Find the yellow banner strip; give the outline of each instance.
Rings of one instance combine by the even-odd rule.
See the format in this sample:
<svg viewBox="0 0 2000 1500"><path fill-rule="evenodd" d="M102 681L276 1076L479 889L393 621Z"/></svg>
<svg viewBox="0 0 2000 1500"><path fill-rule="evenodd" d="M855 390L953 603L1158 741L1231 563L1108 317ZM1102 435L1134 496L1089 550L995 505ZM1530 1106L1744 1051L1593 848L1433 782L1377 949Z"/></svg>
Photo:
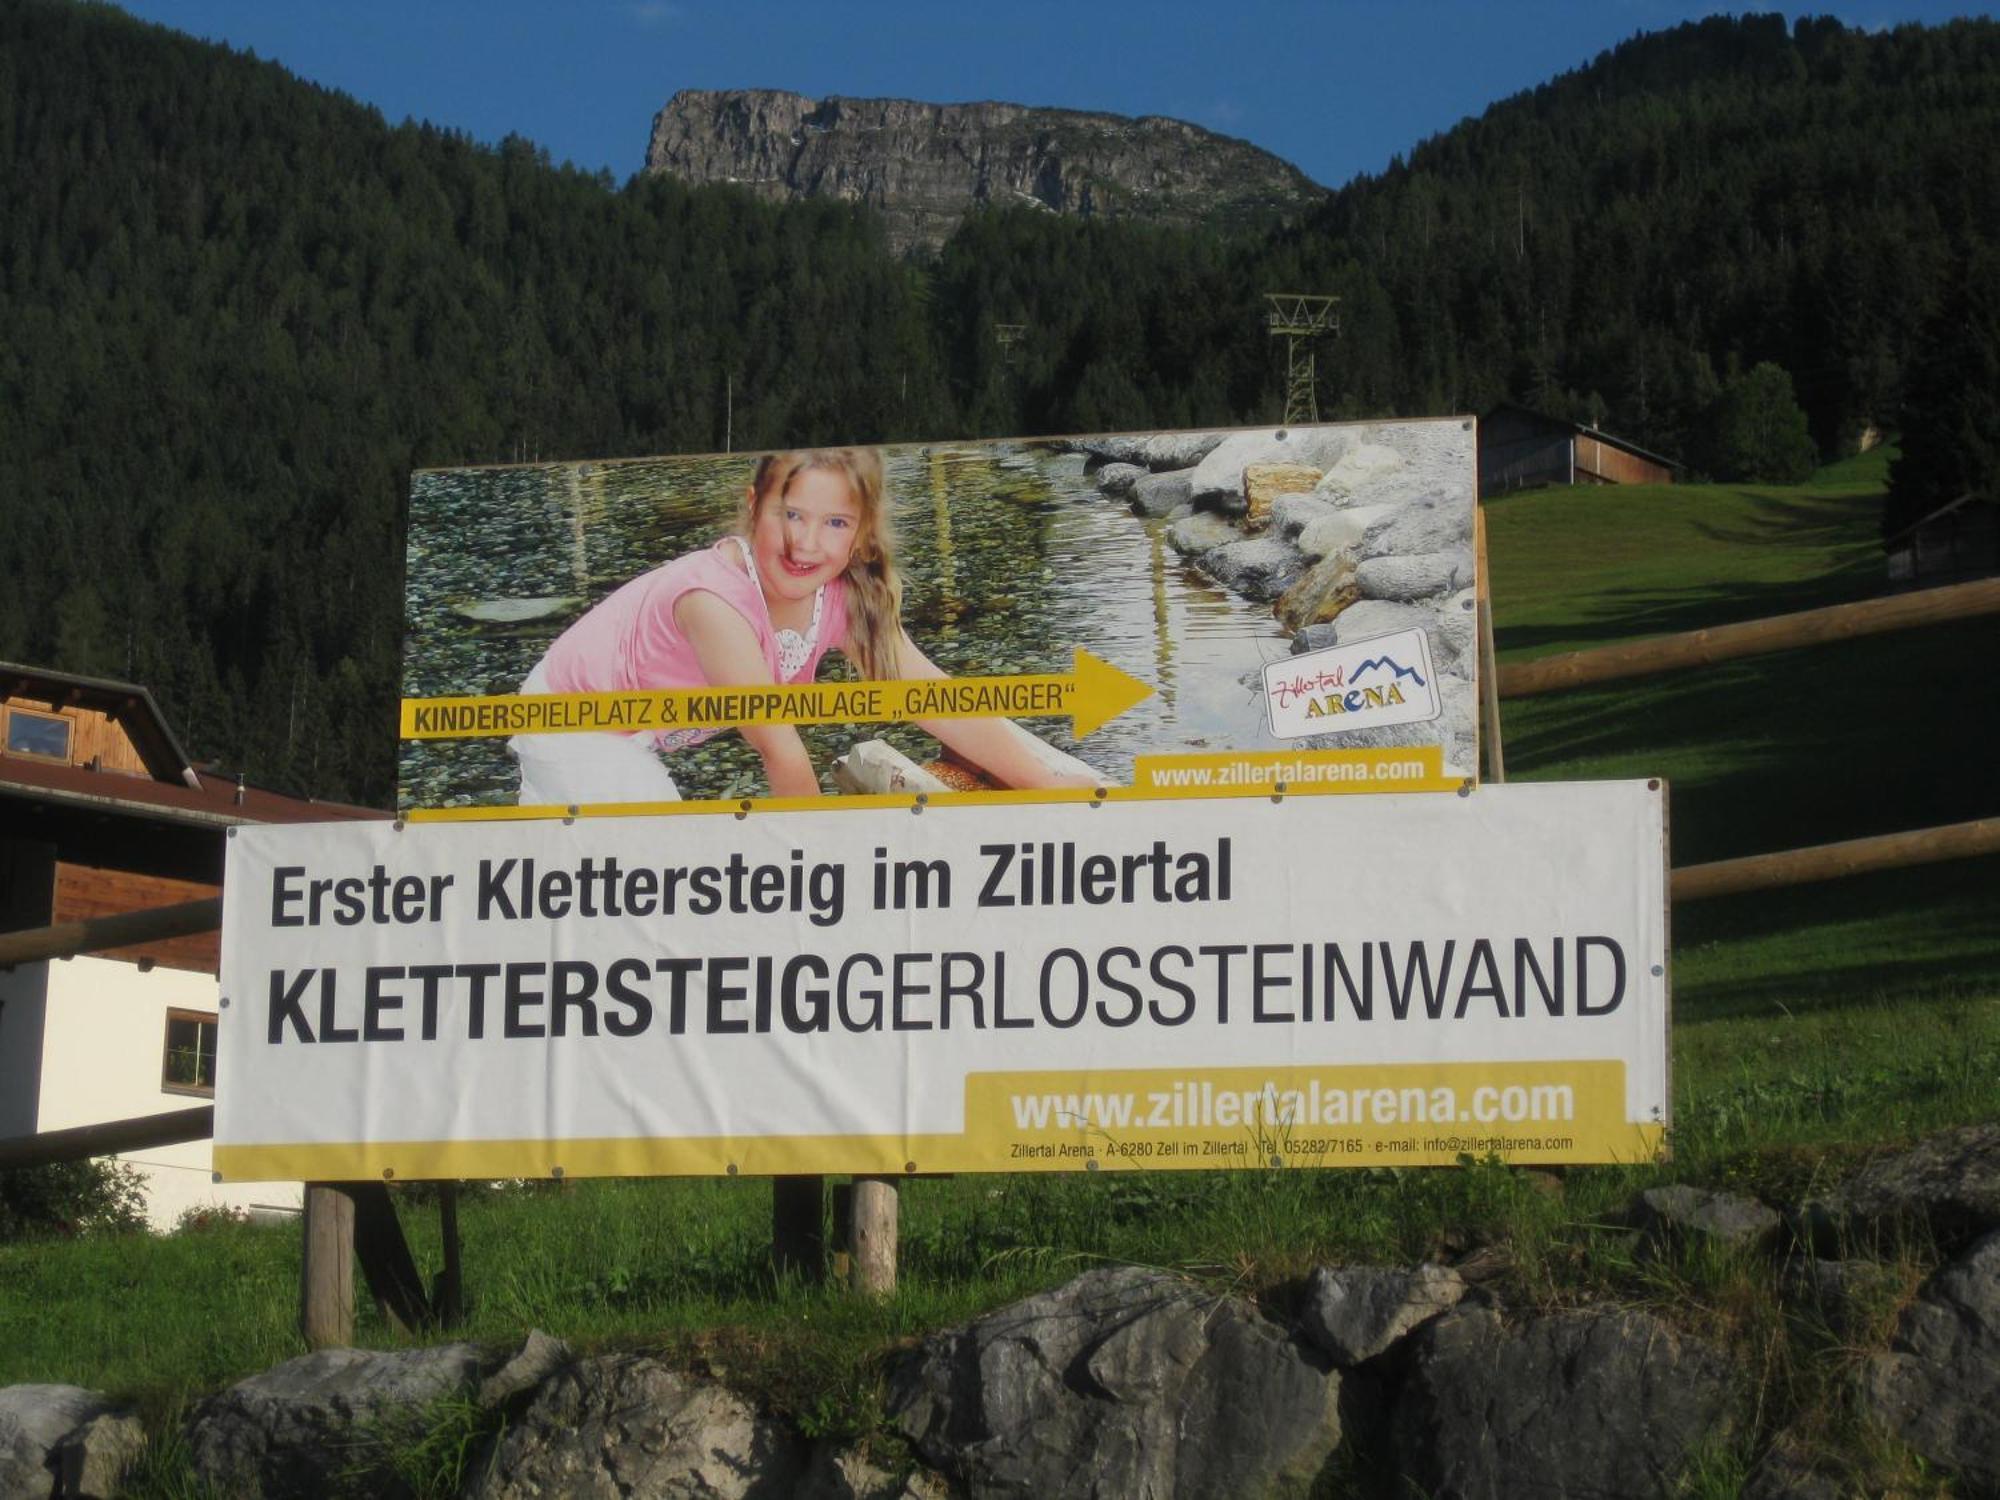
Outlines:
<svg viewBox="0 0 2000 1500"><path fill-rule="evenodd" d="M966 1078L963 1134L765 1136L216 1145L213 1166L230 1180L335 1180L605 1176L750 1176L797 1173L906 1173L1451 1165L1467 1159L1580 1164L1652 1161L1666 1154L1666 1122L1634 1122L1626 1118L1626 1064L1616 1060L1243 1067L973 1074Z"/></svg>
<svg viewBox="0 0 2000 1500"><path fill-rule="evenodd" d="M403 739L425 740L590 732L641 733L779 724L844 724L997 717L1070 717L1078 739L1152 695L1153 687L1079 647L1071 673L824 683L743 685L648 691L413 698L401 700L399 733Z"/></svg>
<svg viewBox="0 0 2000 1500"><path fill-rule="evenodd" d="M1472 785L1468 778L1443 773L1441 749L1434 746L1392 750L1269 752L1144 756L1135 759L1135 785L1096 788L996 789L960 792L871 794L588 804L572 808L559 805L498 805L412 809L403 814L412 823L534 820L562 817L729 815L792 811L916 810L923 807L1165 801L1227 797L1287 797L1385 792L1456 792ZM1218 775L1218 769L1237 765L1245 769Z"/></svg>

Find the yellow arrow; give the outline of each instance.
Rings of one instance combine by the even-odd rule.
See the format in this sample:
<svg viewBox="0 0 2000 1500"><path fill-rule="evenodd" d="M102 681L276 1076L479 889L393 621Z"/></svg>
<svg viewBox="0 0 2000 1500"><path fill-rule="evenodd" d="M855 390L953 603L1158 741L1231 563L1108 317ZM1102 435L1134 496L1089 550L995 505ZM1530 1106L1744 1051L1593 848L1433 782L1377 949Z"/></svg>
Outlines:
<svg viewBox="0 0 2000 1500"><path fill-rule="evenodd" d="M1081 648L1076 648L1072 673L827 683L726 686L651 691L421 698L401 701L400 732L403 739L459 739L525 734L592 732L644 733L766 724L827 724L997 717L1072 717L1074 736L1080 739L1153 694L1153 687Z"/></svg>

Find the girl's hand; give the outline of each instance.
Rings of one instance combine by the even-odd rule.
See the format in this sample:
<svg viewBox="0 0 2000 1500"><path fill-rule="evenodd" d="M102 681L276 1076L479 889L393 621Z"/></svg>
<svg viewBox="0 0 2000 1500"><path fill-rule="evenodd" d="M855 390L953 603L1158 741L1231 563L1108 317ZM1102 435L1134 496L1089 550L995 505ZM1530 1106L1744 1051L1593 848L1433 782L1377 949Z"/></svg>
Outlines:
<svg viewBox="0 0 2000 1500"><path fill-rule="evenodd" d="M968 720L919 720L920 728L1006 786L1025 789L1094 787L1103 783L1097 775L1051 764L1039 753L1047 748L1039 739L1007 718ZM898 645L896 676L902 679L941 679L946 676L903 632Z"/></svg>

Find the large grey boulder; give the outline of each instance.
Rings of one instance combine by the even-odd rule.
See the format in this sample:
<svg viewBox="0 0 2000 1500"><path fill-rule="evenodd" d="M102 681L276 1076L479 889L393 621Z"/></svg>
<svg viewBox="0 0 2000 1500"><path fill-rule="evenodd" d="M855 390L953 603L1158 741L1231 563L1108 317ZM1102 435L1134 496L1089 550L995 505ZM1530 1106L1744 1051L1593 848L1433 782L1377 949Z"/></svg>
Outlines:
<svg viewBox="0 0 2000 1500"><path fill-rule="evenodd" d="M1653 1244L1702 1244L1732 1253L1759 1253L1771 1249L1783 1227L1783 1217L1759 1201L1740 1195L1679 1184L1646 1189L1635 1196L1628 1218Z"/></svg>
<svg viewBox="0 0 2000 1500"><path fill-rule="evenodd" d="M1372 490L1378 490L1406 470L1407 460L1394 449L1378 443L1361 442L1344 453L1326 470L1314 492L1332 504L1348 503Z"/></svg>
<svg viewBox="0 0 2000 1500"><path fill-rule="evenodd" d="M1305 1493L1339 1442L1338 1378L1248 1305L1157 1271L1116 1267L1089 1273L1064 1287L982 1317L966 1328L934 1337L891 1378L891 1417L926 1460L959 1480L973 1497L1174 1497L1181 1499Z"/></svg>
<svg viewBox="0 0 2000 1500"><path fill-rule="evenodd" d="M1218 582L1254 601L1273 601L1306 572L1308 563L1295 547L1267 535L1226 544L1199 555L1197 566Z"/></svg>
<svg viewBox="0 0 2000 1500"><path fill-rule="evenodd" d="M1354 442L1353 429L1345 427L1301 427L1281 430L1273 429L1238 433L1227 436L1192 469L1189 475L1195 506L1239 514L1247 510L1248 501L1243 488L1243 470L1250 465L1284 464L1309 466L1327 472Z"/></svg>
<svg viewBox="0 0 2000 1500"><path fill-rule="evenodd" d="M110 1500L123 1493L125 1477L144 1454L147 1439L143 1423L134 1412L123 1410L101 1412L66 1434L55 1451L55 1465L59 1479L56 1493L65 1500Z"/></svg>
<svg viewBox="0 0 2000 1500"><path fill-rule="evenodd" d="M721 1386L691 1379L646 1356L626 1354L574 1361L545 1383L521 1417L507 1428L486 1471L468 1491L470 1500L538 1500L558 1496L589 1500L623 1500L636 1496L683 1496L714 1500L788 1500L797 1493L807 1463L802 1443Z"/></svg>
<svg viewBox="0 0 2000 1500"><path fill-rule="evenodd" d="M1966 1494L2000 1495L2000 1352L2000 1232L1980 1239L1967 1253L1938 1272L1900 1319L1889 1350L1873 1358L1864 1375L1864 1399L1876 1422L1923 1457L1960 1477Z"/></svg>
<svg viewBox="0 0 2000 1500"><path fill-rule="evenodd" d="M462 1343L390 1353L331 1348L295 1358L233 1386L199 1406L188 1430L190 1456L198 1478L221 1493L305 1498L323 1493L328 1475L352 1464L357 1433L419 1412L441 1399L474 1391L480 1379L480 1357L476 1345Z"/></svg>
<svg viewBox="0 0 2000 1500"><path fill-rule="evenodd" d="M30 1384L0 1388L0 1500L39 1500L55 1494L59 1465L58 1450L66 1438L95 1419L120 1410L108 1397L79 1387L55 1384Z"/></svg>
<svg viewBox="0 0 2000 1500"><path fill-rule="evenodd" d="M1421 555L1470 548L1473 538L1473 506L1469 495L1451 496L1433 492L1410 496L1372 516L1363 544L1364 555Z"/></svg>
<svg viewBox="0 0 2000 1500"><path fill-rule="evenodd" d="M1982 1124L1942 1132L1909 1149L1876 1158L1834 1192L1805 1206L1803 1218L1809 1232L1820 1243L1870 1242L1913 1230L1925 1232L1945 1244L1958 1244L2000 1228L2000 1124Z"/></svg>
<svg viewBox="0 0 2000 1500"><path fill-rule="evenodd" d="M1466 1500L1523 1495L1628 1500L1673 1494L1678 1479L1703 1446L1725 1439L1737 1427L1737 1374L1722 1353L1643 1312L1601 1309L1548 1314L1511 1328L1491 1308L1462 1306L1412 1333L1406 1345L1410 1367L1391 1422L1394 1446L1403 1482L1435 1500Z"/></svg>
<svg viewBox="0 0 2000 1500"><path fill-rule="evenodd" d="M1412 1268L1349 1266L1316 1268L1310 1282L1301 1321L1310 1338L1341 1367L1352 1367L1383 1353L1418 1325L1454 1307L1469 1290L1461 1277L1448 1267L1428 1263Z"/></svg>
<svg viewBox="0 0 2000 1500"><path fill-rule="evenodd" d="M1190 503L1191 491L1187 476L1183 471L1158 474L1146 474L1135 481L1128 492L1131 509L1138 514L1153 517L1169 516Z"/></svg>
<svg viewBox="0 0 2000 1500"><path fill-rule="evenodd" d="M1357 567L1357 579L1362 597L1409 602L1456 591L1473 583L1473 569L1469 550L1456 550L1440 553L1367 557Z"/></svg>

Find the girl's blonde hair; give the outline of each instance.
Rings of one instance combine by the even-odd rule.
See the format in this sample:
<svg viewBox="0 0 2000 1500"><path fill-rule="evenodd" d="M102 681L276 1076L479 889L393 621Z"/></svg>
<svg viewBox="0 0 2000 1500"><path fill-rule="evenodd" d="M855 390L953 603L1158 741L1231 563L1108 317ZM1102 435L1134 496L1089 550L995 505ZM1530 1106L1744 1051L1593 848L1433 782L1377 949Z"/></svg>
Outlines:
<svg viewBox="0 0 2000 1500"><path fill-rule="evenodd" d="M747 538L754 528L757 507L771 497L782 497L798 474L815 468L840 474L847 482L859 512L854 543L844 575L847 585L846 607L850 645L856 668L864 678L881 679L893 675L901 626L902 583L893 560L893 537L885 500L884 472L880 452L872 448L829 448L768 453L759 461L740 518L740 529Z"/></svg>

